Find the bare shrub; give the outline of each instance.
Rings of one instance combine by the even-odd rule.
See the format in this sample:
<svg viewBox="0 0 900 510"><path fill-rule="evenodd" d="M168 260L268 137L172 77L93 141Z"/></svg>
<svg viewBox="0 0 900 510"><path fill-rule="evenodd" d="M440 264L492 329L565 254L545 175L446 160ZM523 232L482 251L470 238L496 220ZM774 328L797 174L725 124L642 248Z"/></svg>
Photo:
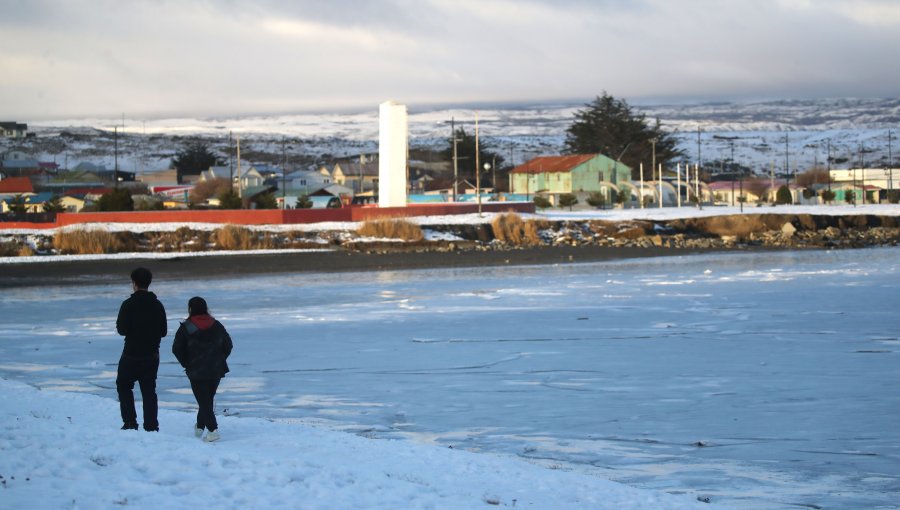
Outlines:
<svg viewBox="0 0 900 510"><path fill-rule="evenodd" d="M272 235L269 232L262 235L245 227L233 225L227 225L216 230L213 235L216 247L223 250L271 249L275 247L275 242Z"/></svg>
<svg viewBox="0 0 900 510"><path fill-rule="evenodd" d="M17 242L13 240L13 241L0 242L0 256L6 257L7 256L16 256L21 248L21 245Z"/></svg>
<svg viewBox="0 0 900 510"><path fill-rule="evenodd" d="M105 230L92 230L79 229L68 231L60 231L55 234L53 240L53 246L61 254L102 254L115 253L128 250L130 236L126 233L112 233Z"/></svg>
<svg viewBox="0 0 900 510"><path fill-rule="evenodd" d="M524 238L524 222L519 215L512 213L498 215L492 220L491 224L495 238L502 243L517 246L521 245Z"/></svg>
<svg viewBox="0 0 900 510"><path fill-rule="evenodd" d="M33 256L36 254L34 250L27 244L23 244L19 249L17 255L21 257L29 256Z"/></svg>
<svg viewBox="0 0 900 510"><path fill-rule="evenodd" d="M495 217L491 224L495 238L502 243L512 246L532 246L544 244L540 236L540 230L549 228L549 223L544 220L529 220L525 221L518 215L514 213L507 213Z"/></svg>
<svg viewBox="0 0 900 510"><path fill-rule="evenodd" d="M524 239L531 245L540 245L544 242L540 235L540 230L546 230L550 228L550 223L545 220L539 220L531 219L526 221L524 227Z"/></svg>
<svg viewBox="0 0 900 510"><path fill-rule="evenodd" d="M213 238L218 249L227 250L243 250L250 249L252 245L252 235L249 229L234 225L227 225L215 230Z"/></svg>
<svg viewBox="0 0 900 510"><path fill-rule="evenodd" d="M397 239L414 242L424 240L424 234L419 226L407 220L401 219L376 219L363 222L357 231L360 236L382 238Z"/></svg>

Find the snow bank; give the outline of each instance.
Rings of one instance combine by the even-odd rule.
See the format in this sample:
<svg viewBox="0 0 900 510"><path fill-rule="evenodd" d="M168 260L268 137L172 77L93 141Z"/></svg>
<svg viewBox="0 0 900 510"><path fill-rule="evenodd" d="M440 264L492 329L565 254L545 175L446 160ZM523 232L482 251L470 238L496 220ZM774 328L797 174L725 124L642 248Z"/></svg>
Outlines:
<svg viewBox="0 0 900 510"><path fill-rule="evenodd" d="M538 467L520 460L390 440L370 440L354 435L253 418L220 417L221 442L207 444L193 437L193 413L160 410L161 432L118 431L118 406L112 398L42 390L4 379L0 381L0 487L0 500L4 508L56 509L61 508L257 508L352 509L477 508L658 509L711 508L691 498L636 489L594 477Z"/></svg>

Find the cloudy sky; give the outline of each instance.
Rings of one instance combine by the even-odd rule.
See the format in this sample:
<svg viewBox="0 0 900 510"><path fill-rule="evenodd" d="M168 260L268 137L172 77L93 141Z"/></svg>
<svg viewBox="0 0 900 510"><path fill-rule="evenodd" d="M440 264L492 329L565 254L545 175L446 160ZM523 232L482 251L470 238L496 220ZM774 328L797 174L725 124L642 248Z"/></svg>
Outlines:
<svg viewBox="0 0 900 510"><path fill-rule="evenodd" d="M376 109L387 98L411 105L491 103L513 101L586 101L604 92L633 101L847 97L895 97L900 89L900 1L894 0L133 0L0 0L0 119L21 121L88 116L150 117Z"/></svg>

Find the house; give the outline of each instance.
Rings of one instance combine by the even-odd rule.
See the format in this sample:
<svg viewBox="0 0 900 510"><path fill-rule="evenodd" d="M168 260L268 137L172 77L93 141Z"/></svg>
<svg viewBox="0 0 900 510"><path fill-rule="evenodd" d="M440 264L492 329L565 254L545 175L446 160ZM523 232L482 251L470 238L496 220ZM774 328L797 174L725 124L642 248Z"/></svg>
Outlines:
<svg viewBox="0 0 900 510"><path fill-rule="evenodd" d="M34 194L34 190L32 182L28 177L10 177L0 180L0 195L15 195L19 194L23 195Z"/></svg>
<svg viewBox="0 0 900 510"><path fill-rule="evenodd" d="M27 124L7 121L5 122L0 122L0 137L9 138L25 138L27 135Z"/></svg>
<svg viewBox="0 0 900 510"><path fill-rule="evenodd" d="M4 213L8 213L16 201L21 200L25 208L25 213L40 213L45 212L44 208L45 204L53 198L54 194L49 192L36 193L38 194L20 195L0 200L0 209Z"/></svg>
<svg viewBox="0 0 900 510"><path fill-rule="evenodd" d="M379 172L379 166L377 161L368 161L364 159L364 163L354 162L350 162L336 163L332 174L334 182L351 189L357 193L376 190L378 188Z"/></svg>
<svg viewBox="0 0 900 510"><path fill-rule="evenodd" d="M101 164L96 164L89 162L80 162L71 169L74 172L87 173L91 173L96 175L97 172L105 171L106 169L105 165Z"/></svg>
<svg viewBox="0 0 900 510"><path fill-rule="evenodd" d="M97 172L98 177L103 181L108 182L134 182L136 177L134 172L125 171L120 169L121 170L102 170Z"/></svg>
<svg viewBox="0 0 900 510"><path fill-rule="evenodd" d="M317 171L306 171L302 170L288 174L285 178L284 187L286 192L298 193L307 195L311 193L319 190L333 183L330 176L326 176Z"/></svg>
<svg viewBox="0 0 900 510"><path fill-rule="evenodd" d="M198 181L203 182L218 179L223 179L227 180L235 178L237 173L236 168L228 166L213 166L208 169L201 172Z"/></svg>
<svg viewBox="0 0 900 510"><path fill-rule="evenodd" d="M5 159L0 163L0 167L5 175L10 176L21 176L41 173L41 165L37 160L31 159Z"/></svg>
<svg viewBox="0 0 900 510"><path fill-rule="evenodd" d="M177 184L177 169L171 169L144 171L138 179L149 186L161 186L163 185L172 186Z"/></svg>
<svg viewBox="0 0 900 510"><path fill-rule="evenodd" d="M842 189L851 189L843 185L854 187L867 186L866 196L867 201L880 201L888 199L888 195L891 191L900 190L900 169L888 168L863 168L858 169L830 170L829 175L831 181ZM861 191L857 191L857 200L862 198ZM871 185L875 188L867 188Z"/></svg>
<svg viewBox="0 0 900 510"><path fill-rule="evenodd" d="M602 154L579 154L577 155L551 156L538 157L516 167L510 171L510 193L530 195L539 194L549 195L552 202L561 194L585 194L599 192L611 197L611 191L623 191L623 187L630 184L631 168Z"/></svg>
<svg viewBox="0 0 900 510"><path fill-rule="evenodd" d="M86 203L84 199L77 196L70 195L66 195L60 198L60 204L64 207L66 212L81 212L84 207Z"/></svg>

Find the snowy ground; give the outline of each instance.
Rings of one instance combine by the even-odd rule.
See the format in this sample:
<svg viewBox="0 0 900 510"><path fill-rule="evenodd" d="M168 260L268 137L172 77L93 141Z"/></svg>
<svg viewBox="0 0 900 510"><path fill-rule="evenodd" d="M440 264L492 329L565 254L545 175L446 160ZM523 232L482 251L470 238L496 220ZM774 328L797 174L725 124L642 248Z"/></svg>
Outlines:
<svg viewBox="0 0 900 510"><path fill-rule="evenodd" d="M163 409L160 419L165 425L160 433L116 431L112 425L118 420L117 406L110 398L43 390L3 379L0 383L0 452L0 507L27 509L96 509L119 508L171 509L215 508L220 509L273 508L329 509L458 509L489 508L680 509L710 507L690 498L637 489L587 475L547 469L516 460L396 441L375 441L343 433L256 418L224 418L219 424L228 434L220 443L205 444L192 436L193 417L187 413Z"/></svg>
<svg viewBox="0 0 900 510"><path fill-rule="evenodd" d="M288 500L303 508L475 508L495 505L528 508L670 508L697 504L697 497L737 508L897 508L900 500L900 438L897 385L900 317L893 308L900 285L898 248L859 250L724 254L584 264L233 278L191 283L163 282L153 287L168 308L173 331L191 295L203 295L236 339L231 371L217 400L224 440L210 445L197 442L190 433L194 406L183 375L169 352L171 337L165 339L159 383L163 413L161 434L119 432L113 379L121 341L112 328L119 303L129 291L128 281L118 285L8 289L0 297L0 365L3 429L0 433L0 493L12 508L47 500L45 508L138 506L193 507L201 502L224 508L282 506ZM37 392L11 381L21 381L45 391ZM603 478L641 489L608 484Z"/></svg>

